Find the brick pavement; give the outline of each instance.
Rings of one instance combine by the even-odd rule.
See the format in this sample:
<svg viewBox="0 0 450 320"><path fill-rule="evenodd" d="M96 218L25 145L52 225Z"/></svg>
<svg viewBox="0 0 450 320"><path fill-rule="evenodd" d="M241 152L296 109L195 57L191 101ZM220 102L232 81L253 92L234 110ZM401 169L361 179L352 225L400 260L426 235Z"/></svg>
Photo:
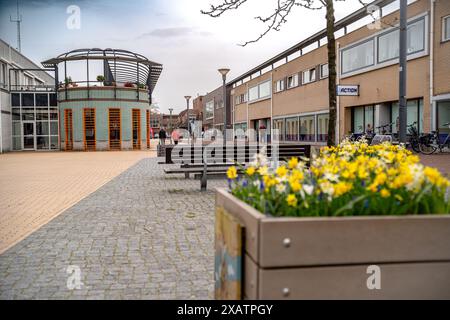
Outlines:
<svg viewBox="0 0 450 320"><path fill-rule="evenodd" d="M144 157L155 156L155 151L135 151L131 152L29 152L0 154L0 253L19 241L89 194L96 190L100 187Z"/></svg>
<svg viewBox="0 0 450 320"><path fill-rule="evenodd" d="M0 299L199 299L213 298L214 187L226 185L223 179L209 181L209 192L199 193L199 180L186 180L182 177L164 177L163 166L157 164L157 159L144 159L58 216L4 253L0 255ZM82 286L80 290L68 290L67 285L67 268L71 265L80 266Z"/></svg>

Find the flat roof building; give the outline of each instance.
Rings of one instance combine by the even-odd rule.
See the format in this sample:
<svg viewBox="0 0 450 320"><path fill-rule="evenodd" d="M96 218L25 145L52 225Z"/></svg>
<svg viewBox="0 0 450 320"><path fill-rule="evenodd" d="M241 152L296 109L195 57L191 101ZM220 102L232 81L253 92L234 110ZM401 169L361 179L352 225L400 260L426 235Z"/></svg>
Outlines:
<svg viewBox="0 0 450 320"><path fill-rule="evenodd" d="M44 70L25 56L4 41L0 39L0 153L15 150L59 150L59 143L58 112L54 78L50 74L53 70Z"/></svg>
<svg viewBox="0 0 450 320"><path fill-rule="evenodd" d="M310 144L325 145L327 140L328 126L328 75L326 31L323 30L228 83L231 93L233 125L235 129L280 129L282 142L300 141ZM398 0L377 0L372 3L380 7L382 15L381 23L377 24L364 8L336 23L337 49L337 82L343 96L338 96L337 131L339 140L351 132L364 132L392 122L392 133L398 132L398 74L399 38L398 23L399 17ZM450 122L450 0L414 0L408 6L407 121L409 125L415 123L421 133L438 128L443 135L450 131L442 124Z"/></svg>

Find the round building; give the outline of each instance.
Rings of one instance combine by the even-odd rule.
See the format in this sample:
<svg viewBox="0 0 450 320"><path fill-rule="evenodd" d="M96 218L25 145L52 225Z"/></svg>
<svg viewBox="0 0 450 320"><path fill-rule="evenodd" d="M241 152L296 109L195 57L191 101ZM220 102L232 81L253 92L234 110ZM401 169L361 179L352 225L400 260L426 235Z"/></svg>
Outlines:
<svg viewBox="0 0 450 320"><path fill-rule="evenodd" d="M150 121L152 97L152 93L162 70L162 65L151 61L141 55L129 51L114 49L80 49L65 53L57 57L43 62L44 67L55 68L58 86L58 95L60 144L61 150L93 151L98 150L142 150L150 147ZM72 76L68 70L76 74L77 81L72 80ZM62 75L64 79L58 79Z"/></svg>

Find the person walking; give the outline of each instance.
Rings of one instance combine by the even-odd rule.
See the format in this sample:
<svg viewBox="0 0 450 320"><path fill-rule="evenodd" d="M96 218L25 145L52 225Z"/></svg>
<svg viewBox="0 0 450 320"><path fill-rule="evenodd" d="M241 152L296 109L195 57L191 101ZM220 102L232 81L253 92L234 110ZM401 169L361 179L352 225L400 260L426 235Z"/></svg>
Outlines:
<svg viewBox="0 0 450 320"><path fill-rule="evenodd" d="M165 145L165 141L167 137L167 135L165 130L162 126L159 132L159 137L160 143L161 145Z"/></svg>
<svg viewBox="0 0 450 320"><path fill-rule="evenodd" d="M178 131L179 130L175 130L171 133L173 134L171 135L175 145L177 145L179 141L180 137L180 135Z"/></svg>

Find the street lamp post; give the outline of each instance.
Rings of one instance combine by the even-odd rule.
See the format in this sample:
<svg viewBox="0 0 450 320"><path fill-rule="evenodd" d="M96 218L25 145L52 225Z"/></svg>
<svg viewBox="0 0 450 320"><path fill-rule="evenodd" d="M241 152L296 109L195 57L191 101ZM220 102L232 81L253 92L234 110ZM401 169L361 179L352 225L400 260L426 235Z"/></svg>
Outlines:
<svg viewBox="0 0 450 320"><path fill-rule="evenodd" d="M173 130L172 117L173 108L169 108L169 113L170 113L169 117L169 121L170 135L170 142L172 142L172 134Z"/></svg>
<svg viewBox="0 0 450 320"><path fill-rule="evenodd" d="M191 98L191 96L188 96L188 95L184 97L186 99L187 107L187 115L186 113L187 121L187 129L189 133L188 142L189 142L191 131L190 133L189 117L189 101Z"/></svg>
<svg viewBox="0 0 450 320"><path fill-rule="evenodd" d="M222 68L218 69L218 70L221 75L222 75L223 85L223 97L224 117L224 133L223 131L224 144L226 144L227 138L227 114L226 88L226 76L230 70L231 69L225 68Z"/></svg>
<svg viewBox="0 0 450 320"><path fill-rule="evenodd" d="M406 143L407 119L407 111L406 88L406 84L407 80L406 76L407 70L407 0L400 0L400 30L399 61L399 134L399 141L402 143Z"/></svg>

